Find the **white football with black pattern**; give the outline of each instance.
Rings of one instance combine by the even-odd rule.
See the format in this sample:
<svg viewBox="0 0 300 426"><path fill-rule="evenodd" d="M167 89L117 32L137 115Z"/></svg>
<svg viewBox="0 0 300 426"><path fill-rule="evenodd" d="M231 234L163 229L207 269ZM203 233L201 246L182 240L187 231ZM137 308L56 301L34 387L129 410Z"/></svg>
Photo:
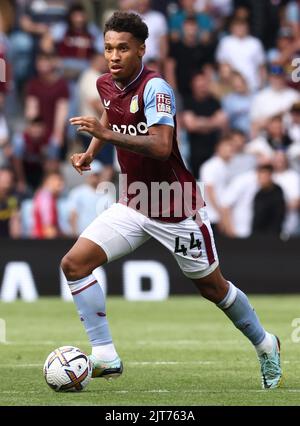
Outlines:
<svg viewBox="0 0 300 426"><path fill-rule="evenodd" d="M43 373L47 384L56 392L76 392L81 391L87 386L91 379L92 371L91 363L88 357L78 348L71 346L62 346L50 353L45 362L43 369Z"/></svg>

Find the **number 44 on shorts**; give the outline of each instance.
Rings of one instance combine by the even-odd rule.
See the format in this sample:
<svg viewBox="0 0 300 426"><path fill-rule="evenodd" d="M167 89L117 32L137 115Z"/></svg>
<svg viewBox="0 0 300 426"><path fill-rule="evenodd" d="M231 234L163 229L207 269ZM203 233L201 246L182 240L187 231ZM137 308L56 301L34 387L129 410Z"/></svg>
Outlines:
<svg viewBox="0 0 300 426"><path fill-rule="evenodd" d="M194 250L192 249L197 248L199 251L200 249L200 252L196 257L193 253L192 256L193 257L197 258L201 256L201 241L199 239L195 239L194 232L190 233L190 239L189 250ZM177 253L182 253L184 257L185 256L187 255L188 248L184 244L180 244L180 237L176 237L175 242L175 248L174 252Z"/></svg>

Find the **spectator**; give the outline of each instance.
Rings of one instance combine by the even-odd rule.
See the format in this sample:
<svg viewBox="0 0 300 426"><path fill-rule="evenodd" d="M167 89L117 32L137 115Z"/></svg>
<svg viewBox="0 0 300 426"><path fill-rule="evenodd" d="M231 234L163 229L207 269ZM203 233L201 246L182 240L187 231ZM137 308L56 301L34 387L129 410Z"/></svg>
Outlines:
<svg viewBox="0 0 300 426"><path fill-rule="evenodd" d="M208 160L204 162L199 171L199 178L201 182L204 182L205 186L205 191L204 196L207 207L208 216L212 225L217 225L220 229L221 221L221 213L220 200L221 200L225 189L229 182L230 170L230 161L234 155L234 151L230 137L222 137L216 146L214 155Z"/></svg>
<svg viewBox="0 0 300 426"><path fill-rule="evenodd" d="M290 67L290 62L292 55L294 51L294 37L292 29L288 27L281 27L279 30L276 42L276 46L269 50L267 54L267 57L269 64L276 64L281 65L285 69Z"/></svg>
<svg viewBox="0 0 300 426"><path fill-rule="evenodd" d="M205 10L216 15L224 16L228 16L232 13L233 9L233 1L231 0L196 0L196 8L198 11Z"/></svg>
<svg viewBox="0 0 300 426"><path fill-rule="evenodd" d="M47 44L47 51L57 50L60 60L60 64L63 75L68 81L70 97L69 108L69 117L78 116L78 104L77 81L83 71L88 68L90 60L95 52L99 53L103 52L103 34L95 24L89 23L86 9L80 2L73 3L68 11L66 22L55 25L51 30L44 38L44 45ZM72 126L68 126L68 137L75 138L76 133Z"/></svg>
<svg viewBox="0 0 300 426"><path fill-rule="evenodd" d="M105 58L100 54L95 54L90 63L90 67L82 74L78 83L79 105L79 114L82 116L95 116L100 118L103 112L103 106L100 101L99 95L97 90L96 83L99 76L105 72L107 68ZM110 144L106 144L102 150L98 153L96 157L104 166L103 174L105 175L105 180L109 181L112 179L114 172L113 166L114 158L114 147ZM91 136L85 133L80 133L79 136L85 150L87 149L91 140Z"/></svg>
<svg viewBox="0 0 300 426"><path fill-rule="evenodd" d="M211 17L205 12L197 12L195 0L180 0L180 4L181 8L171 15L169 20L170 36L171 40L175 42L180 40L183 35L182 30L185 19L190 16L195 16L197 23L199 35L199 39L203 44L209 41L211 33L213 29L213 23Z"/></svg>
<svg viewBox="0 0 300 426"><path fill-rule="evenodd" d="M89 172L85 172L85 183L73 189L69 194L70 208L70 221L73 235L76 236L80 235L85 228L103 211L109 207L114 201L112 196L108 193L97 191L98 186L103 180L103 168L100 162L95 159L91 165L91 169Z"/></svg>
<svg viewBox="0 0 300 426"><path fill-rule="evenodd" d="M154 58L149 58L146 63L145 62L146 67L155 72L159 74L161 72L160 65L160 61Z"/></svg>
<svg viewBox="0 0 300 426"><path fill-rule="evenodd" d="M64 182L62 176L59 172L51 172L45 176L41 188L36 193L33 200L33 222L32 237L42 239L50 239L62 236L62 232L59 223L58 200L62 193L64 186Z"/></svg>
<svg viewBox="0 0 300 426"><path fill-rule="evenodd" d="M196 0L196 8L199 12L201 11L205 11L212 17L213 21L213 26L215 30L222 31L223 27L224 27L226 18L233 12L233 0Z"/></svg>
<svg viewBox="0 0 300 426"><path fill-rule="evenodd" d="M101 19L101 26L103 26L104 28L105 23L113 13L117 10L125 12L130 12L134 11L137 0L115 0L112 5L111 0L107 0L106 3L108 3L107 8L104 7L104 8Z"/></svg>
<svg viewBox="0 0 300 426"><path fill-rule="evenodd" d="M284 129L283 120L282 116L278 115L271 118L267 124L265 133L259 136L247 144L246 151L249 154L255 155L260 159L271 160L275 151L278 150L286 149L290 146L292 142L290 138Z"/></svg>
<svg viewBox="0 0 300 426"><path fill-rule="evenodd" d="M162 13L156 11L151 8L151 0L140 0L136 2L135 9L140 15L145 23L147 24L149 32L149 36L146 42L146 52L144 56L144 62L147 62L150 58L158 60L160 62L161 70L163 70L163 65L168 53L168 28L166 19Z"/></svg>
<svg viewBox="0 0 300 426"><path fill-rule="evenodd" d="M182 118L183 124L187 131L190 144L190 163L193 175L198 177L199 168L204 162L210 158L214 151L215 146L219 138L220 133L226 128L227 124L226 116L222 110L219 102L215 97L210 94L209 87L209 78L202 72L196 73L192 80L192 96L185 100L184 110Z"/></svg>
<svg viewBox="0 0 300 426"><path fill-rule="evenodd" d="M26 32L35 35L43 35L48 29L52 25L59 22L63 22L67 15L68 6L72 3L72 0L54 0L43 0L43 2L31 1L26 0L22 2L24 5L22 13L21 11L20 22L21 28Z"/></svg>
<svg viewBox="0 0 300 426"><path fill-rule="evenodd" d="M234 18L230 26L230 35L224 37L220 42L217 49L216 58L218 63L227 63L235 70L241 73L247 81L250 91L255 91L261 86L264 69L265 59L265 54L261 42L256 38L250 35L248 22L245 20Z"/></svg>
<svg viewBox="0 0 300 426"><path fill-rule="evenodd" d="M227 115L229 120L230 127L240 130L246 134L246 135L250 135L250 122L249 115L252 97L249 93L246 80L241 74L237 72L232 72L232 92L223 98L222 102L222 106L224 111Z"/></svg>
<svg viewBox="0 0 300 426"><path fill-rule="evenodd" d="M9 238L19 238L21 233L20 221L19 206L19 199L16 193L14 186L14 178L13 173L10 169L6 168L2 168L0 171L0 238Z"/></svg>
<svg viewBox="0 0 300 426"><path fill-rule="evenodd" d="M176 7L174 0L163 0L165 1L157 0L152 0L152 5L153 9L158 11L162 13L166 16L168 15L170 8L171 10L174 6ZM127 1L129 0L124 0Z"/></svg>
<svg viewBox="0 0 300 426"><path fill-rule="evenodd" d="M292 139L292 143L289 147L287 154L292 168L300 174L300 102L296 102L292 107L289 114L288 113L285 117L286 120L285 125L288 135Z"/></svg>
<svg viewBox="0 0 300 426"><path fill-rule="evenodd" d="M280 18L281 12L283 5L288 0L247 0L247 3L249 3L251 11L252 31L253 35L261 40L263 44L265 49L271 49L275 44L278 29L280 25Z"/></svg>
<svg viewBox="0 0 300 426"><path fill-rule="evenodd" d="M6 32L7 28L7 22L5 22L5 13L4 14L0 7L0 92L1 96L5 95L11 90L12 86L12 75L10 63L10 46L8 38ZM2 99L1 100L1 107L3 106Z"/></svg>
<svg viewBox="0 0 300 426"><path fill-rule="evenodd" d="M125 12L129 12L133 10L135 8L136 0L118 0L118 10L125 11Z"/></svg>
<svg viewBox="0 0 300 426"><path fill-rule="evenodd" d="M281 187L284 195L286 206L286 213L283 227L283 231L287 236L294 235L299 231L299 218L300 196L300 178L298 173L290 168L287 157L284 151L277 151L274 155L273 161L274 173L273 179L275 183Z"/></svg>
<svg viewBox="0 0 300 426"><path fill-rule="evenodd" d="M235 5L236 3L232 17L233 18L245 20L249 22L250 22L251 14L250 8L247 0L243 1L243 0L240 1L239 0L235 1Z"/></svg>
<svg viewBox="0 0 300 426"><path fill-rule="evenodd" d="M247 136L241 130L237 129L233 129L231 132L231 141L234 151L234 155L230 162L229 169L230 167L230 180L234 179L237 176L252 170L256 168L256 160L255 156L247 153L246 150L247 142Z"/></svg>
<svg viewBox="0 0 300 426"><path fill-rule="evenodd" d="M299 36L300 34L300 5L298 0L291 0L293 1L289 1L286 7L285 14L285 19L286 21L293 29L295 36Z"/></svg>
<svg viewBox="0 0 300 426"><path fill-rule="evenodd" d="M1 2L0 15L0 31L5 34L9 33L12 30L14 18L14 13L13 6L11 0L2 0Z"/></svg>
<svg viewBox="0 0 300 426"><path fill-rule="evenodd" d="M14 165L17 181L17 187L20 193L24 193L29 189L30 191L35 190L40 186L44 171L44 166L47 156L48 139L46 133L46 129L45 124L42 118L38 116L32 119L28 120L26 127L22 133L16 133L13 138L13 145Z"/></svg>
<svg viewBox="0 0 300 426"><path fill-rule="evenodd" d="M102 114L104 109L99 98L99 95L96 86L97 79L104 73L107 71L107 67L106 62L102 54L95 53L92 58L89 64L89 68L83 72L78 82L79 104L79 114L82 116L95 116L100 117Z"/></svg>
<svg viewBox="0 0 300 426"><path fill-rule="evenodd" d="M34 68L35 56L40 47L40 43L43 36L48 33L52 25L65 20L67 13L68 6L74 0L45 0L41 1L35 0L19 0L16 5L17 9L17 18L16 27L10 38L11 44L11 55L14 72L16 77L21 85L27 78L32 76L32 71Z"/></svg>
<svg viewBox="0 0 300 426"><path fill-rule="evenodd" d="M210 88L211 92L217 99L222 100L226 96L232 92L232 75L233 71L230 65L226 63L219 63L216 72L210 65L205 65L203 69L205 70L206 74L210 74Z"/></svg>
<svg viewBox="0 0 300 426"><path fill-rule="evenodd" d="M282 230L285 213L285 202L283 192L280 186L275 184L272 176L273 168L271 165L263 165L258 168L257 175L259 189L254 198L253 207L253 213L252 232L255 234L264 234L280 235Z"/></svg>
<svg viewBox="0 0 300 426"><path fill-rule="evenodd" d="M270 86L262 90L255 95L253 99L250 111L250 117L252 128L252 134L257 135L260 130L264 128L268 119L276 115L285 113L291 108L294 103L300 101L300 96L298 92L291 88L287 87L283 68L279 65L274 64L270 67L269 78Z"/></svg>
<svg viewBox="0 0 300 426"><path fill-rule="evenodd" d="M3 93L0 93L0 168L9 164L11 157L11 146L9 140L9 132L6 118L3 111L4 108L5 96Z"/></svg>
<svg viewBox="0 0 300 426"><path fill-rule="evenodd" d="M87 14L84 6L80 3L74 3L69 9L66 22L55 25L47 35L51 38L48 40L50 52L56 48L59 56L62 62L62 67L65 77L70 80L76 80L79 76L88 66L90 60L95 52L99 53L103 53L103 36L101 31L93 23L89 23Z"/></svg>
<svg viewBox="0 0 300 426"><path fill-rule="evenodd" d="M223 221L222 226L223 231L228 237L235 238L246 238L250 236L252 231L253 207L253 200L259 188L257 174L257 170L252 170L236 177L232 180L225 190L221 200L222 216Z"/></svg>
<svg viewBox="0 0 300 426"><path fill-rule="evenodd" d="M63 78L59 77L57 70L57 63L55 55L51 53L40 52L37 57L37 77L32 79L28 82L26 90L25 109L25 115L27 119L31 119L40 115L44 121L46 126L46 135L49 140L49 155L56 159L60 158L61 152L64 142L66 121L68 113L69 103L68 104L69 93L67 83Z"/></svg>
<svg viewBox="0 0 300 426"><path fill-rule="evenodd" d="M285 126L287 130L288 135L294 144L299 144L300 147L300 101L293 104L288 114L284 117L285 119Z"/></svg>
<svg viewBox="0 0 300 426"><path fill-rule="evenodd" d="M203 45L199 40L197 20L193 17L187 17L183 22L183 26L182 30L183 34L181 39L175 42L171 43L169 56L166 63L166 77L168 81L183 97L191 94L190 82L194 72L202 68L208 61L213 62L213 48L207 45Z"/></svg>
<svg viewBox="0 0 300 426"><path fill-rule="evenodd" d="M285 78L288 86L297 90L299 89L299 85L298 81L295 81L294 76L295 65L293 65L295 60L299 59L300 49L300 42L299 37L295 38L292 29L289 27L282 27L279 31L277 40L276 47L272 49L268 52L268 60L270 64L274 63L282 66L284 70L285 74Z"/></svg>

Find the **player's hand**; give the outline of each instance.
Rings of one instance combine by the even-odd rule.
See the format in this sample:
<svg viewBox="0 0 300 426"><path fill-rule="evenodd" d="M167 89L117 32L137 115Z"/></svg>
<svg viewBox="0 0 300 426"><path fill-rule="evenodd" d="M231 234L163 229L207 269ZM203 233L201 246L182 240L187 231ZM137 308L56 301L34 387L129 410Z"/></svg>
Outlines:
<svg viewBox="0 0 300 426"><path fill-rule="evenodd" d="M70 158L72 165L81 176L85 170L86 171L87 171L91 169L90 165L93 160L93 156L90 154L86 153L79 153L73 154Z"/></svg>
<svg viewBox="0 0 300 426"><path fill-rule="evenodd" d="M79 126L77 130L77 132L87 132L93 136L99 139L104 139L104 135L107 129L103 126L102 125L98 119L94 117L74 117L70 119L70 124Z"/></svg>

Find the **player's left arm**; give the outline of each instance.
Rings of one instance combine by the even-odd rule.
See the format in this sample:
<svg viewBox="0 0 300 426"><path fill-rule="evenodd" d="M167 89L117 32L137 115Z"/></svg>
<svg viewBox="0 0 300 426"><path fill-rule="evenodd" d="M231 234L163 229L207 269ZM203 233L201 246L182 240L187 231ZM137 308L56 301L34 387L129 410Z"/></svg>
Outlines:
<svg viewBox="0 0 300 426"><path fill-rule="evenodd" d="M75 117L71 120L71 124L80 126L77 131L84 131L88 132L96 138L105 142L109 142L116 146L126 150L142 154L148 157L163 161L167 160L172 152L172 148L174 127L175 103L174 95L172 90L163 79L158 78L149 81L146 87L144 95L145 111L145 116L147 121L148 135L138 135L134 136L113 131L104 127L95 117Z"/></svg>

